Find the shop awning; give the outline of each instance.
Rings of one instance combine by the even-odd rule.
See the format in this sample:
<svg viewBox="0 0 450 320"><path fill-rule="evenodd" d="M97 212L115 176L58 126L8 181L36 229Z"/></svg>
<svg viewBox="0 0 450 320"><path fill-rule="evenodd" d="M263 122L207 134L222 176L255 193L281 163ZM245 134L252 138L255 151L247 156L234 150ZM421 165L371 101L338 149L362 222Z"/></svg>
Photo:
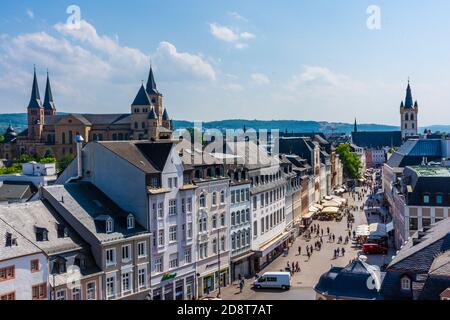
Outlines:
<svg viewBox="0 0 450 320"><path fill-rule="evenodd" d="M264 243L258 248L260 249L254 252L261 256L265 256L276 248L280 246L286 240L290 237L291 233L290 231L287 231Z"/></svg>
<svg viewBox="0 0 450 320"><path fill-rule="evenodd" d="M356 236L369 236L370 234L370 230L368 225L361 225L356 228Z"/></svg>
<svg viewBox="0 0 450 320"><path fill-rule="evenodd" d="M333 200L329 201L327 201L323 203L322 204L322 205L324 208L329 207L340 207L342 204L340 202Z"/></svg>
<svg viewBox="0 0 450 320"><path fill-rule="evenodd" d="M310 211L301 217L304 219L309 219L313 217L316 213L315 211Z"/></svg>
<svg viewBox="0 0 450 320"><path fill-rule="evenodd" d="M327 207L322 210L322 213L327 214L335 214L339 212L339 208L337 207Z"/></svg>
<svg viewBox="0 0 450 320"><path fill-rule="evenodd" d="M314 206L310 206L309 209L310 212L317 212L320 210Z"/></svg>

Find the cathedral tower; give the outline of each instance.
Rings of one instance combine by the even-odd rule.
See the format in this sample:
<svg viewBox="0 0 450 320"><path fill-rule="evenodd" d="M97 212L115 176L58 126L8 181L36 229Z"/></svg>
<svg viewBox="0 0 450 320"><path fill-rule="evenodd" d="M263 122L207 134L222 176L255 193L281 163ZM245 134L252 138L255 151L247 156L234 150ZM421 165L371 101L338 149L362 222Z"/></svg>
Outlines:
<svg viewBox="0 0 450 320"><path fill-rule="evenodd" d="M43 127L44 121L44 109L41 102L39 90L36 73L36 69L34 67L34 75L31 96L29 104L27 108L28 122L28 138L31 140L41 140L42 136Z"/></svg>
<svg viewBox="0 0 450 320"><path fill-rule="evenodd" d="M45 93L44 101L43 105L44 111L44 115L47 116L55 116L56 114L56 107L54 102L50 83L48 71L47 73L47 77Z"/></svg>
<svg viewBox="0 0 450 320"><path fill-rule="evenodd" d="M418 110L419 110L417 101L413 102L413 99L410 84L408 79L408 84L406 92L406 97L404 102L402 101L400 106L401 126L402 139L406 141L409 137L418 135Z"/></svg>

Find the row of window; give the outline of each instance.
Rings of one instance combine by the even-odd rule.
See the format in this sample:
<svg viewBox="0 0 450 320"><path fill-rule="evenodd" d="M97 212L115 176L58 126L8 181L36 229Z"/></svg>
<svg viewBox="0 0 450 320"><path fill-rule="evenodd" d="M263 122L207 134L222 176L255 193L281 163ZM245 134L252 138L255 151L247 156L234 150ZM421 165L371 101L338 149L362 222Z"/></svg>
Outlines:
<svg viewBox="0 0 450 320"><path fill-rule="evenodd" d="M133 272L122 272L121 277L121 295L124 296L133 293L134 286L133 283ZM116 273L107 275L106 280L106 294L108 299L114 298L118 292L117 288ZM142 267L138 269L138 289L142 289L147 287L147 267Z"/></svg>
<svg viewBox="0 0 450 320"><path fill-rule="evenodd" d="M249 188L244 189L236 190L231 191L231 204L239 203L247 201L249 201L249 194L250 196Z"/></svg>
<svg viewBox="0 0 450 320"><path fill-rule="evenodd" d="M443 204L443 201L444 199L442 194L437 194L439 195L435 195L434 199L436 204ZM431 200L431 195L428 194L424 194L422 199L424 204L430 204Z"/></svg>
<svg viewBox="0 0 450 320"><path fill-rule="evenodd" d="M190 239L192 239L192 223L182 224L182 232L183 240ZM169 243L177 242L178 238L178 227L175 225L169 227ZM161 247L165 245L166 244L165 233L164 229L160 229L159 231L158 229L158 234L157 245ZM155 242L156 238L154 238ZM154 244L156 247L155 243Z"/></svg>
<svg viewBox="0 0 450 320"><path fill-rule="evenodd" d="M223 190L221 191L220 192L220 199L218 199L218 194L217 192L213 192L211 196L211 202L212 206L214 206L218 205L218 200L220 200L220 204L225 204L226 201L225 196L225 191ZM202 193L199 198L199 208L205 208L206 206L206 201L207 195L203 193Z"/></svg>
<svg viewBox="0 0 450 320"><path fill-rule="evenodd" d="M250 222L250 210L248 209L245 210L233 212L231 214L231 227L245 223Z"/></svg>
<svg viewBox="0 0 450 320"><path fill-rule="evenodd" d="M279 180L282 178L281 173L281 171L279 171L275 174L267 175L262 175L254 177L251 178L252 186L257 186L262 185L275 181Z"/></svg>
<svg viewBox="0 0 450 320"><path fill-rule="evenodd" d="M261 208L268 206L279 200L284 198L285 196L285 187L281 187L276 189L269 192L261 193L260 196L260 204ZM258 205L257 196L253 196L253 210L257 210L258 209Z"/></svg>
<svg viewBox="0 0 450 320"><path fill-rule="evenodd" d="M205 243L200 243L198 248L199 256L200 259L208 258L209 257L208 246L208 242L203 242ZM212 248L213 254L217 254L218 252L218 241L215 237L212 241ZM220 248L221 252L226 250L226 238L227 237L223 236L220 239Z"/></svg>
<svg viewBox="0 0 450 320"><path fill-rule="evenodd" d="M285 221L285 209L284 207L281 209L277 210L271 214L264 217L260 220L261 235L269 231L284 221ZM254 224L254 236L257 236L257 221L255 221Z"/></svg>
<svg viewBox="0 0 450 320"><path fill-rule="evenodd" d="M250 246L250 237L251 231L249 227L248 229L236 232L234 232L231 236L231 246L232 250L238 250Z"/></svg>
<svg viewBox="0 0 450 320"><path fill-rule="evenodd" d="M132 248L131 244L127 245L122 246L122 254L121 258L123 263L126 263L132 260ZM116 248L108 248L110 249L106 249L106 265L108 266L115 265L116 263ZM138 254L138 258L143 258L147 256L146 242L145 241L143 242L139 242L137 245Z"/></svg>
<svg viewBox="0 0 450 320"><path fill-rule="evenodd" d="M163 272L164 268L164 264L163 266L164 261L162 256L158 257L154 260L154 271L155 273L159 273ZM169 269L179 268L179 260L178 253L177 253L175 254L170 255L169 260ZM192 262L192 249L189 247L184 249L184 264L188 264Z"/></svg>
<svg viewBox="0 0 450 320"><path fill-rule="evenodd" d="M153 203L152 206L152 213L154 218L157 219L156 218L160 219L164 218L165 213L164 212L164 202L161 202L157 203ZM181 201L181 211L183 214L186 213L191 213L192 211L192 200L191 196L186 198L182 198ZM177 199L170 199L169 202L169 215L172 216L177 215L178 211L178 204Z"/></svg>
<svg viewBox="0 0 450 320"><path fill-rule="evenodd" d="M207 224L207 215L203 214L198 221L198 231L199 233L206 232L208 231ZM212 229L216 229L218 224L218 219L217 215L213 215L211 218L211 225ZM220 220L220 227L225 227L226 223L225 213L221 213L219 218Z"/></svg>

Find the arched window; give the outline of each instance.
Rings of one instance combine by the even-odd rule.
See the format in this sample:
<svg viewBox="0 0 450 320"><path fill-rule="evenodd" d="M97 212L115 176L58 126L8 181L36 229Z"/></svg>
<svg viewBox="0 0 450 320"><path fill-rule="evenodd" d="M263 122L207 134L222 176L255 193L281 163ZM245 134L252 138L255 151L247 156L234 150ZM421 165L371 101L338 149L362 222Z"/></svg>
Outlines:
<svg viewBox="0 0 450 320"><path fill-rule="evenodd" d="M235 225L235 212L232 212L231 215L231 224L232 226Z"/></svg>
<svg viewBox="0 0 450 320"><path fill-rule="evenodd" d="M405 123L405 129L407 129L407 123Z"/></svg>
<svg viewBox="0 0 450 320"><path fill-rule="evenodd" d="M217 216L215 215L213 215L212 220L212 227L213 229L217 228Z"/></svg>
<svg viewBox="0 0 450 320"><path fill-rule="evenodd" d="M236 214L236 224L240 224L241 223L240 212L241 211L237 211Z"/></svg>
<svg viewBox="0 0 450 320"><path fill-rule="evenodd" d="M257 235L257 221L254 221L253 228L255 238Z"/></svg>
<svg viewBox="0 0 450 320"><path fill-rule="evenodd" d="M410 120L414 120L414 115L415 114L411 113L410 118Z"/></svg>
<svg viewBox="0 0 450 320"><path fill-rule="evenodd" d="M225 213L222 213L220 216L221 226L224 227L226 222L225 219Z"/></svg>
<svg viewBox="0 0 450 320"><path fill-rule="evenodd" d="M205 208L206 206L206 198L204 194L201 194L199 198L199 207L201 208Z"/></svg>
<svg viewBox="0 0 450 320"><path fill-rule="evenodd" d="M231 240L232 250L235 250L236 246L236 240L235 242L236 238L236 234L234 232L231 237Z"/></svg>
<svg viewBox="0 0 450 320"><path fill-rule="evenodd" d="M133 229L135 224L134 217L132 214L129 214L127 217L127 229Z"/></svg>
<svg viewBox="0 0 450 320"><path fill-rule="evenodd" d="M73 142L73 134L71 130L70 129L68 135L69 133L69 144L72 144Z"/></svg>
<svg viewBox="0 0 450 320"><path fill-rule="evenodd" d="M215 192L213 192L212 197L212 205L217 205L217 193Z"/></svg>
<svg viewBox="0 0 450 320"><path fill-rule="evenodd" d="M411 281L409 277L407 276L405 276L401 278L401 290L406 291L410 291L411 289Z"/></svg>
<svg viewBox="0 0 450 320"><path fill-rule="evenodd" d="M61 143L64 144L66 144L66 136L65 132L62 132L62 139Z"/></svg>
<svg viewBox="0 0 450 320"><path fill-rule="evenodd" d="M405 115L405 121L408 121L409 119L409 115L407 112Z"/></svg>
<svg viewBox="0 0 450 320"><path fill-rule="evenodd" d="M221 204L224 204L225 202L225 192L223 189L220 193L220 200Z"/></svg>

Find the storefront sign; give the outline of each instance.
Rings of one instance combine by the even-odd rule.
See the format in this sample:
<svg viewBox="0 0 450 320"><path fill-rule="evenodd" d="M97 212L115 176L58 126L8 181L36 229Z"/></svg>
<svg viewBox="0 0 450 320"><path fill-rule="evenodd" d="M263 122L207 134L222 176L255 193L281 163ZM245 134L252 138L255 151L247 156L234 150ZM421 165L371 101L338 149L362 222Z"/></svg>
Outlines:
<svg viewBox="0 0 450 320"><path fill-rule="evenodd" d="M170 280L175 278L177 274L178 273L164 273L161 280L162 281Z"/></svg>

